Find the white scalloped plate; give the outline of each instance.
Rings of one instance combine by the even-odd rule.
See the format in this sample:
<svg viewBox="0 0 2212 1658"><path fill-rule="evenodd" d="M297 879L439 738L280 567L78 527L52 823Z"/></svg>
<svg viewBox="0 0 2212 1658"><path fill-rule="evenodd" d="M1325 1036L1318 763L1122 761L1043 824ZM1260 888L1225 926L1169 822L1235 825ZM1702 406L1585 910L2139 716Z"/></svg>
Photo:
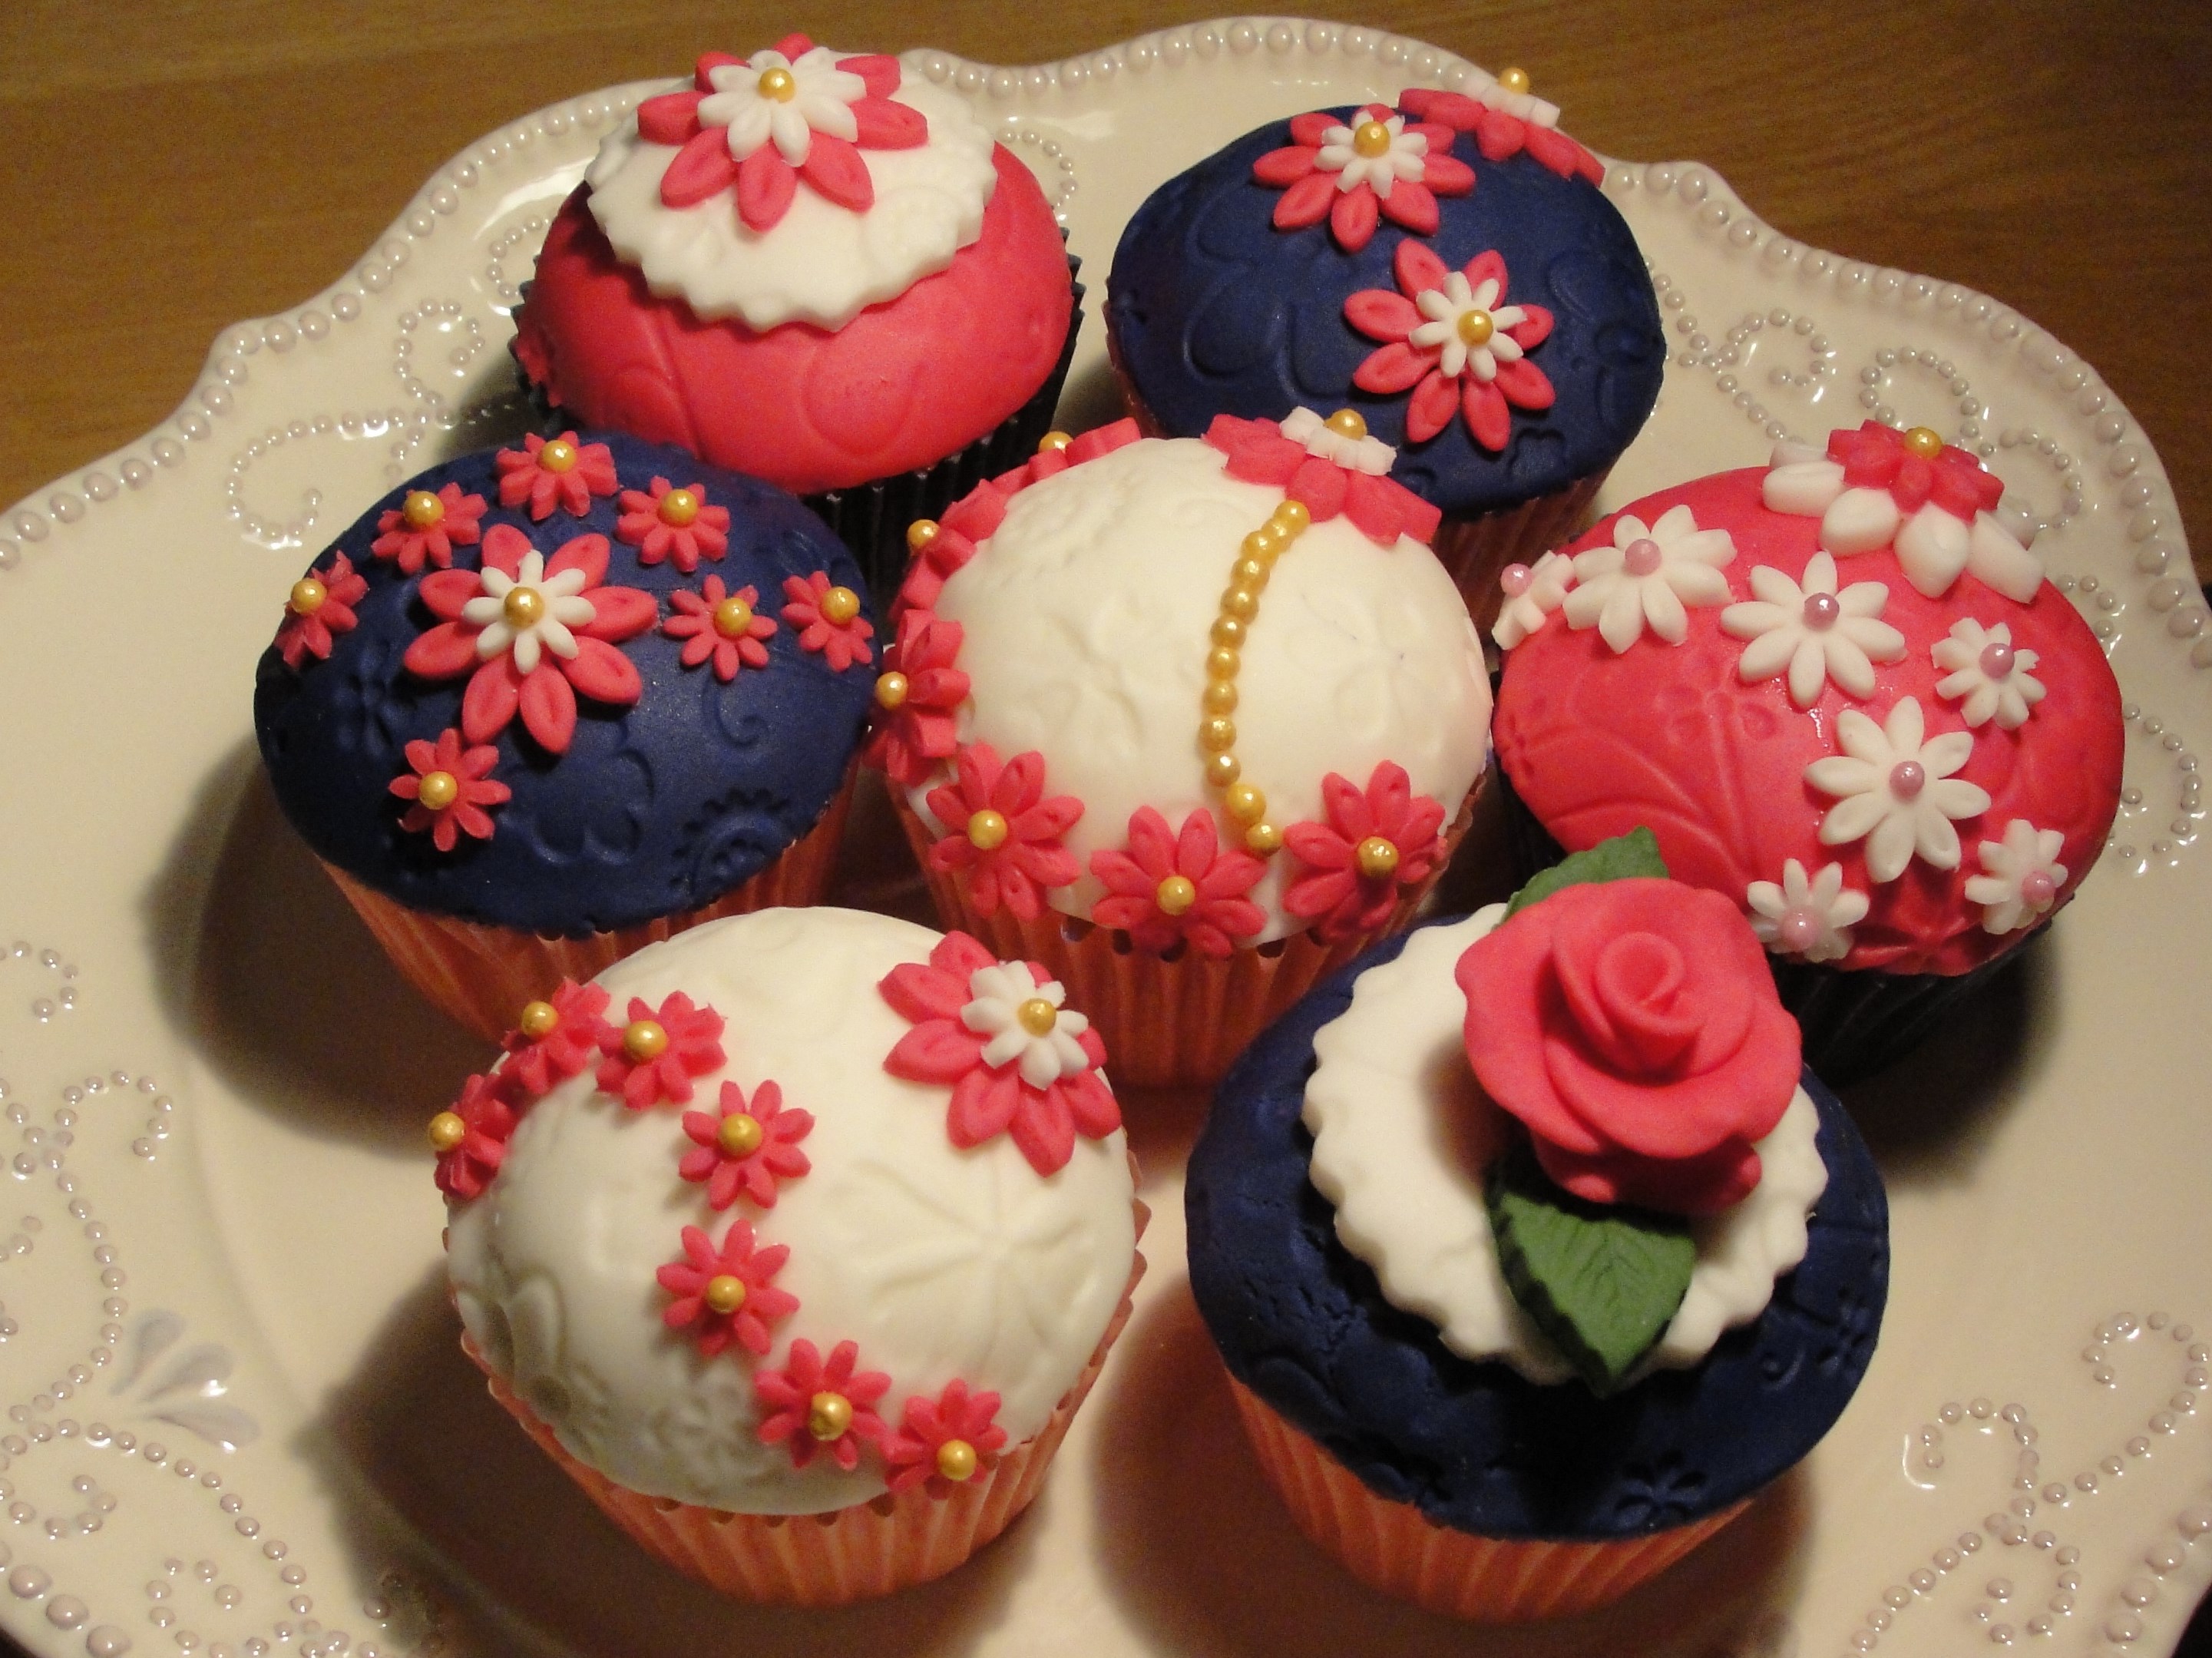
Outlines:
<svg viewBox="0 0 2212 1658"><path fill-rule="evenodd" d="M1954 287L1808 250L1766 229L1705 168L1614 166L1607 185L1654 262L1676 357L1653 423L1613 476L1610 500L1765 454L1771 429L1811 434L1876 410L1974 442L2050 527L2039 545L2111 647L2133 715L2117 842L2033 966L1929 1058L1856 1100L1890 1178L1896 1265L1887 1326L1863 1389L1807 1468L1685 1565L1589 1624L1476 1633L1368 1596L1296 1538L1243 1451L1181 1271L1180 1160L1195 1106L1162 1101L1139 1128L1156 1216L1139 1313L1035 1513L966 1570L890 1602L828 1616L749 1610L698 1590L635 1552L504 1421L454 1347L421 1125L479 1055L409 997L277 817L252 752L249 684L286 586L324 538L405 472L507 430L506 310L544 222L635 86L528 116L439 171L358 268L298 311L228 332L198 390L161 430L24 503L0 524L0 841L9 953L0 954L0 1058L11 1144L0 1232L0 1626L39 1654L773 1651L1346 1653L1950 1654L2007 1636L2033 1649L2168 1651L2212 1572L2212 1409L2204 1351L2176 1320L2212 1321L2212 1126L2196 1043L2209 1003L2196 961L2212 898L2189 752L2212 734L2204 619L2160 462L2088 367L2003 307ZM1184 28L1052 68L1000 71L916 52L911 67L963 88L1056 189L1097 293L1122 219L1158 181L1263 119L1481 73L1430 47L1334 25L1260 20ZM1110 413L1097 325L1086 329L1065 424Z"/></svg>

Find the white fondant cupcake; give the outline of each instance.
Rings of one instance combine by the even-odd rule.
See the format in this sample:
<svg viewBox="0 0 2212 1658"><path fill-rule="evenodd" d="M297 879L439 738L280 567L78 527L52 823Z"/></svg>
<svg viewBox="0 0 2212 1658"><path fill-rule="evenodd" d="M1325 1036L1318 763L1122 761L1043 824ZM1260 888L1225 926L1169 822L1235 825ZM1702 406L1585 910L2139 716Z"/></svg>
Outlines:
<svg viewBox="0 0 2212 1658"><path fill-rule="evenodd" d="M471 1348L500 1399L615 1521L649 1550L718 1588L748 1598L827 1604L890 1591L957 1567L1025 1506L1127 1311L1141 1211L1099 1040L1041 969L999 962L975 942L872 913L821 909L763 911L693 930L528 1009L501 1062L431 1125L450 1205L449 1273Z"/></svg>
<svg viewBox="0 0 2212 1658"><path fill-rule="evenodd" d="M1425 539L1437 513L1388 478L1393 451L1365 436L1358 418L1298 411L1282 423L1221 418L1204 440L1144 440L1128 421L1091 432L975 491L937 524L917 526L918 558L902 591L869 757L886 771L944 914L1000 949L1045 960L1101 1025L1127 1082L1212 1081L1267 1021L1372 939L1407 925L1455 844L1485 767L1491 699L1479 642Z"/></svg>

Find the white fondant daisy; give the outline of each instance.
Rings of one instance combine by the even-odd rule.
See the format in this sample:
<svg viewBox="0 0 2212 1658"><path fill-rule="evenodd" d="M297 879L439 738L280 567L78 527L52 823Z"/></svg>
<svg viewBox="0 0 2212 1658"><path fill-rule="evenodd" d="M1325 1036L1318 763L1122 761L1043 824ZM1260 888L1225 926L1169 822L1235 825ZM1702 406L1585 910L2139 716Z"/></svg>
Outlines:
<svg viewBox="0 0 2212 1658"><path fill-rule="evenodd" d="M1598 547L1574 555L1575 587L1565 598L1564 610L1571 626L1579 631L1595 625L1615 653L1624 652L1640 637L1647 624L1655 636L1677 644L1687 636L1686 605L1709 607L1727 601L1728 586L1719 571L1735 557L1732 539L1723 529L1699 530L1687 505L1676 505L1650 526L1626 513L1616 521L1612 547Z"/></svg>
<svg viewBox="0 0 2212 1658"><path fill-rule="evenodd" d="M1888 882L1901 875L1915 854L1939 869L1956 869L1961 848L1953 821L1987 811L1991 799L1981 787L1952 777L1968 761L1974 741L1970 732L1950 732L1924 741L1924 716L1917 698L1907 697L1893 706L1882 727L1856 709L1843 710L1837 720L1837 738L1844 753L1809 764L1803 775L1813 788L1838 799L1822 820L1818 838L1831 847L1864 839L1868 872L1876 882Z"/></svg>
<svg viewBox="0 0 2212 1658"><path fill-rule="evenodd" d="M1866 916L1870 904L1866 893L1843 890L1843 868L1831 862L1808 881L1802 863L1795 858L1784 860L1782 882L1753 881L1746 889L1753 931L1770 952L1820 963L1847 955L1852 943L1850 928Z"/></svg>
<svg viewBox="0 0 2212 1658"><path fill-rule="evenodd" d="M969 1029L988 1038L981 1056L985 1064L995 1070L1017 1063L1024 1081L1039 1090L1089 1069L1091 1060L1076 1039L1089 1028L1086 1015L1063 1008L1065 988L1054 979L1038 984L1022 964L1000 964L977 969L969 978L970 1000L961 1009L961 1021ZM1053 1014L1048 1020L1024 1011L1040 1002Z"/></svg>
<svg viewBox="0 0 2212 1658"><path fill-rule="evenodd" d="M1493 277L1472 285L1464 270L1449 270L1441 288L1422 290L1413 302L1425 321L1415 326L1407 336L1409 344L1418 350L1439 350L1437 371L1448 380L1467 373L1486 383L1496 379L1498 363L1517 361L1523 356L1522 346L1506 332L1527 320L1527 312L1519 305L1496 305L1504 284ZM1480 316L1486 326L1462 328L1462 319ZM1469 332L1485 340L1477 346L1468 344Z"/></svg>
<svg viewBox="0 0 2212 1658"><path fill-rule="evenodd" d="M761 51L744 62L725 64L708 72L714 91L701 101L697 111L702 126L726 125L731 157L741 162L766 143L772 141L785 161L796 168L811 155L812 133L819 131L850 143L858 138L859 126L851 105L868 94L861 76L836 67L837 53L818 46L792 59L775 49ZM787 92L764 89L763 76L778 70L791 77Z"/></svg>
<svg viewBox="0 0 2212 1658"><path fill-rule="evenodd" d="M1338 174L1337 189L1347 193L1364 183L1370 186L1378 199L1388 199L1397 179L1403 178L1419 183L1426 173L1427 137L1420 132L1407 132L1405 116L1394 113L1381 124L1389 135L1389 147L1372 156L1359 153L1353 127L1339 124L1326 128L1315 162L1320 171Z"/></svg>
<svg viewBox="0 0 2212 1658"><path fill-rule="evenodd" d="M1279 423L1283 435L1304 445L1310 454L1342 467L1378 476L1387 476L1395 460L1395 448L1372 436L1354 437L1334 429L1313 410L1299 405Z"/></svg>
<svg viewBox="0 0 2212 1658"><path fill-rule="evenodd" d="M488 661L511 649L515 672L526 676L538 667L543 649L566 659L576 658L580 650L571 629L592 622L597 612L592 601L579 595L589 581L586 570L572 567L548 579L543 554L534 549L522 554L515 577L488 564L477 573L483 593L463 604L461 619L482 628L474 643L478 657Z"/></svg>
<svg viewBox="0 0 2212 1658"><path fill-rule="evenodd" d="M2033 924L2051 910L2069 875L2065 865L2055 862L2064 841L2061 831L2039 831L2027 820L2014 819L2007 825L2002 842L1979 841L1978 851L1984 873L1970 878L1964 886L1967 901L1984 905L1984 927L1990 934L2004 935Z"/></svg>
<svg viewBox="0 0 2212 1658"><path fill-rule="evenodd" d="M2001 728L2015 729L2027 721L2033 705L2046 695L2046 687L2029 673L2039 659L2037 651L2013 647L2008 625L2002 622L1986 628L1970 618L1954 623L1948 637L1936 642L1930 650L1935 665L1948 674L1935 687L1939 698L1963 701L1960 712L1968 727L1978 727L1994 717Z"/></svg>
<svg viewBox="0 0 2212 1658"><path fill-rule="evenodd" d="M1745 683L1762 681L1787 668L1790 693L1798 707L1808 708L1818 700L1827 680L1833 680L1848 695L1863 699L1876 686L1873 662L1900 660L1907 649L1903 634L1880 619L1888 595L1885 583L1856 582L1838 592L1835 558L1821 551L1808 560L1802 586L1772 566L1754 566L1748 580L1757 600L1729 605L1720 618L1723 631L1750 643L1739 660L1739 675Z"/></svg>
<svg viewBox="0 0 2212 1658"><path fill-rule="evenodd" d="M1544 625L1551 613L1559 608L1575 580L1573 560L1555 551L1544 553L1533 566L1512 564L1501 573L1500 583L1505 595L1492 637L1502 650L1510 650Z"/></svg>

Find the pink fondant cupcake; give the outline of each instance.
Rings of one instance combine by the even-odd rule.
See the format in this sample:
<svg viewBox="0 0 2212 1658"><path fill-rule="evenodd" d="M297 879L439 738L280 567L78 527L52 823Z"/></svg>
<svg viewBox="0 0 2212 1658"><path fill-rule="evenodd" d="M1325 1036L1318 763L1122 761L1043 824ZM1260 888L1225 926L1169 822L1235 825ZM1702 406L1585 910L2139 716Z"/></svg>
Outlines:
<svg viewBox="0 0 2212 1658"><path fill-rule="evenodd" d="M1832 435L1826 452L1783 448L1771 466L1717 475L1638 501L1533 568L1510 570L1497 640L1509 653L1496 724L1498 759L1535 834L1529 863L1649 824L1676 877L1722 892L1742 907L1771 953L1786 1002L1805 1027L1808 1062L1838 1081L1878 1069L1916 1043L1960 995L2006 963L2074 893L2098 856L2118 808L2123 732L2118 689L2097 638L1997 515L2002 484L1927 428L1904 433L1871 424Z"/></svg>
<svg viewBox="0 0 2212 1658"><path fill-rule="evenodd" d="M584 182L556 216L518 320L515 356L532 385L570 418L682 445L709 461L763 478L808 499L860 557L872 582L896 581L905 526L1030 453L1048 426L1073 339L1077 297L1060 227L1034 176L980 124L963 99L907 72L888 55L842 56L796 34L748 58L702 55L690 88L648 99L603 145Z"/></svg>

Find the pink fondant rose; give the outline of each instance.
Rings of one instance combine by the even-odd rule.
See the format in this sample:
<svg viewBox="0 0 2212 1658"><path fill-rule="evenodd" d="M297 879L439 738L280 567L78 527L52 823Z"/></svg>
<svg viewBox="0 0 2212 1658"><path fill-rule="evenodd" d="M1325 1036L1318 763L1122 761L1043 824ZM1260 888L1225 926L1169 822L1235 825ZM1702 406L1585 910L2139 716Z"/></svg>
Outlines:
<svg viewBox="0 0 2212 1658"><path fill-rule="evenodd" d="M1465 1047L1483 1089L1528 1129L1540 1164L1553 1180L1581 1198L1691 1216L1715 1213L1742 1199L1760 1178L1755 1143L1774 1128L1792 1099L1801 1065L1799 1028L1779 1003L1757 941L1733 905L1720 894L1670 881L1637 878L1570 886L1514 915L1462 955L1455 977L1468 1000Z"/></svg>

